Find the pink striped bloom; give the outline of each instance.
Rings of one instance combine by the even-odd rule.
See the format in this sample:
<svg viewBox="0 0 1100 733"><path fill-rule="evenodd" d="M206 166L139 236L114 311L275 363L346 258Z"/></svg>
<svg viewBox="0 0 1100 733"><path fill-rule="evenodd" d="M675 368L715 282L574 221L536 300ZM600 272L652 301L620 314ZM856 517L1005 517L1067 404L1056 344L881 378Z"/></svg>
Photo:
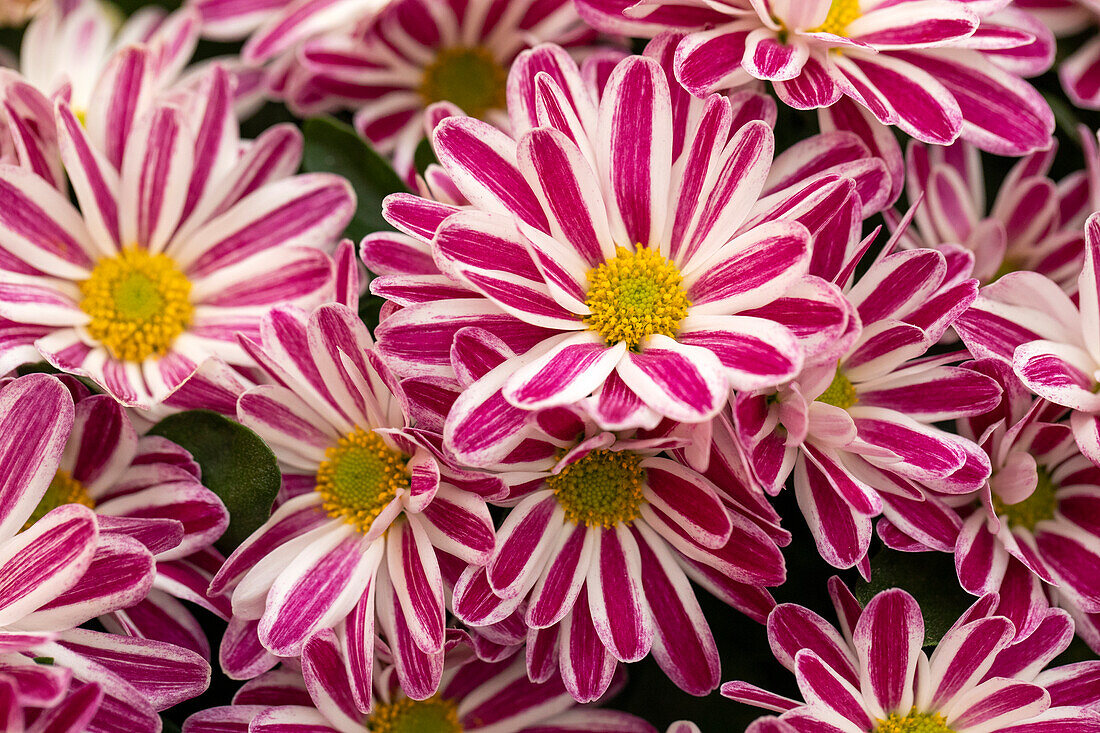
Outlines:
<svg viewBox="0 0 1100 733"><path fill-rule="evenodd" d="M976 147L961 141L947 147L927 146L913 142L907 152L906 190L909 201L924 200L915 212L914 225L901 234L902 247L939 247L943 245L960 245L974 254L973 276L985 285L1008 272L1019 270L1039 272L1062 286L1068 293L1075 291L1084 251L1083 222L1096 207L1095 185L1086 171L1078 171L1056 182L1047 177L1057 148L1033 154L1019 161L1007 174L987 211L981 156ZM1085 156L1091 169L1096 165L1094 137L1089 132L1085 141L1091 149Z"/></svg>
<svg viewBox="0 0 1100 733"><path fill-rule="evenodd" d="M1044 669L1072 640L1072 623L1064 611L1051 608L1037 630L1018 636L1010 619L992 613L997 601L995 594L981 598L957 620L929 654L923 651L926 630L919 605L908 593L896 588L877 594L864 609L836 577L829 586L840 624L838 629L808 608L792 604L780 604L768 618L768 637L777 660L794 673L805 703L777 695L742 681L723 684L723 695L753 706L781 712L780 720L790 727L758 727L752 732L792 730L801 733L892 733L903 731L938 733L1092 733L1100 730L1100 714L1090 709L1100 702L1100 689L1094 683L1100 671L1100 660Z"/></svg>
<svg viewBox="0 0 1100 733"><path fill-rule="evenodd" d="M154 558L140 540L98 524L96 516L85 504L66 502L66 491L73 486L65 469L70 433L86 428L86 419L74 409L72 396L59 379L44 375L29 375L0 385L0 578L4 579L0 605L0 722L6 730L22 730L33 721L39 730L159 730L159 711L200 694L209 682L210 667L198 654L160 641L122 636L75 628L89 620L130 606L144 598L154 579Z"/></svg>
<svg viewBox="0 0 1100 733"><path fill-rule="evenodd" d="M865 186L852 196L856 213L884 203L889 184L882 163L863 159L837 161L822 153L835 138L813 139L795 153L772 162L773 142L769 124L759 119L733 121L734 103L721 95L697 101L670 80L672 37L652 43L645 57L631 57L614 66L595 60L580 70L560 48L546 45L520 55L511 72L509 105L515 139L474 118L450 116L435 128L434 145L445 172L471 207L462 209L407 197L391 197L386 209L409 232L432 237L433 260L453 285L389 315L378 328L380 348L402 376L450 375L449 347L455 330L472 324L498 334L518 356L500 368L509 373L501 395L509 404L528 411L583 403L605 430L654 425L665 417L684 422L706 422L722 408L730 390L776 385L799 371L806 354L842 334L847 316L839 290L807 274L815 230L836 212L817 207L838 189L856 184L838 180L848 173ZM480 423L479 434L459 431L450 425L449 446L470 463L480 463L477 453L514 434L494 423ZM853 138L844 137L840 158L866 148ZM404 282L392 277L374 292L399 292ZM792 308L777 307L788 296ZM414 292L423 282L408 282Z"/></svg>
<svg viewBox="0 0 1100 733"><path fill-rule="evenodd" d="M744 466L729 467L716 457L706 477L683 464L682 450L691 440L692 426L665 426L653 432L607 432L568 409L539 411L518 448L492 467L511 488L506 498L490 500L513 507L500 529L497 546L487 566L467 568L454 587L453 612L472 628L498 623L518 613L526 623L528 673L533 680L545 680L558 669L568 690L578 701L589 702L604 694L619 662L635 662L650 653L676 684L696 696L712 691L719 681L717 649L688 578L760 622L775 603L764 587L782 584L786 573L778 545L790 541L771 508L738 479L748 474ZM499 340L479 328L461 330L452 346L457 374L502 387L495 374L512 354ZM471 388L460 395L453 410L459 411L474 392Z"/></svg>
<svg viewBox="0 0 1100 733"><path fill-rule="evenodd" d="M246 337L241 341L272 383L248 389L238 401L239 421L255 430L277 452L283 472L283 490L273 516L229 557L210 585L211 595L231 594L233 619L220 651L224 669L235 678L252 677L275 665L278 657L299 656L311 635L331 628L340 637L359 710L369 712L376 633L386 640L405 693L420 700L436 692L442 675L445 611L440 556L453 556L463 564L485 564L495 543L493 524L483 498L474 492L500 493L501 483L452 469L438 451L439 438L412 426L406 415L406 397L376 355L372 339L352 307L331 302L310 313L279 308L266 315L261 329L262 345Z"/></svg>
<svg viewBox="0 0 1100 733"><path fill-rule="evenodd" d="M683 3L660 0L582 0L578 5L583 17L603 31L652 36L668 28L688 33L677 49L676 77L697 96L760 79L770 81L778 97L797 110L827 107L846 97L863 106L884 125L895 125L918 140L945 145L961 137L986 150L1004 155L1019 155L1047 147L1054 125L1052 113L1038 92L1021 78L1045 71L1054 55L1050 33L1030 15L1010 8L1005 0L983 3L948 0L901 0L897 2L846 0L729 0Z"/></svg>
<svg viewBox="0 0 1100 733"><path fill-rule="evenodd" d="M432 104L441 103L431 114L468 114L507 130L506 85L509 67L520 52L542 41L569 47L593 40L594 32L579 19L571 0L494 0L486 6L455 0L397 0L350 32L343 29L307 42L290 70L283 90L289 106L304 117L341 108L355 110L355 128L381 153L393 156L395 168L404 178L415 175L413 156L416 148L427 132L425 115Z"/></svg>
<svg viewBox="0 0 1100 733"><path fill-rule="evenodd" d="M1100 109L1100 39L1093 37L1059 64L1058 73L1063 89L1076 106L1091 109ZM1088 30L1095 32L1100 19L1100 3L1095 0L1014 0L1014 5L1033 14L1058 37L1074 36Z"/></svg>
<svg viewBox="0 0 1100 733"><path fill-rule="evenodd" d="M191 716L184 725L184 733L274 733L278 731L307 730L313 733L361 733L365 730L392 733L415 731L439 733L657 733L651 725L628 713L575 704L558 677L539 683L528 680L521 657L493 664L470 658L467 649L450 650L438 694L422 701L409 698L396 683L393 667L383 667L375 678L373 712L365 714L355 707L346 669L342 665L339 641L330 633L313 637L304 650L301 673L283 669L270 672L245 684L235 696L232 706L209 709Z"/></svg>
<svg viewBox="0 0 1100 733"><path fill-rule="evenodd" d="M935 427L934 422L987 412L999 403L1000 387L987 376L949 365L964 355L924 356L976 297L976 281L968 277L972 256L957 247L944 253L929 249L906 250L883 255L853 284L854 267L871 242L870 238L849 254L828 259L843 263L832 278L845 286L852 313L845 336L834 343L834 353L805 367L795 379L776 390L760 390L737 395L731 409L735 439L746 453L754 474L768 493L777 494L793 471L796 497L824 559L836 567L859 566L864 575L869 572L867 557L874 519L883 514L945 551L953 548L958 526L951 516L936 524L915 524L914 513L930 490L956 494L975 492L990 475L989 459L973 442Z"/></svg>
<svg viewBox="0 0 1100 733"><path fill-rule="evenodd" d="M1030 272L1011 273L983 290L971 309L959 319L955 328L975 357L995 357L1011 363L1016 376L1036 395L1072 411L1070 422L1078 447L1095 465L1100 466L1100 398L1097 394L1100 379L1100 215L1094 214L1086 223L1084 264L1078 279L1078 306L1053 282L1039 274Z"/></svg>
<svg viewBox="0 0 1100 733"><path fill-rule="evenodd" d="M29 344L60 370L88 377L125 405L149 406L165 399L211 355L233 364L251 363L237 342L238 331L257 336L261 313L281 304L314 304L332 296L332 263L322 249L330 246L354 212L354 196L346 180L327 174L293 176L302 152L300 134L287 126L276 126L242 147L232 109L228 73L216 67L196 90L173 93L150 105L144 102L153 92L152 61L147 50L133 46L115 57L107 84L96 97L83 126L69 106L59 102L56 114L62 160L78 204L27 169L0 164L0 361L25 356ZM135 117L128 111L146 109Z"/></svg>

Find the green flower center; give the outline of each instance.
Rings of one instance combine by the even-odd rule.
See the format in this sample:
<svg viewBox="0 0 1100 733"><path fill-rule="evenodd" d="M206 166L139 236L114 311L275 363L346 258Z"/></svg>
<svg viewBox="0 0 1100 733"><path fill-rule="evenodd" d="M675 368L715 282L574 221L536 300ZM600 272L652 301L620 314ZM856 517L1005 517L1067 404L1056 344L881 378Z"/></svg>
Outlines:
<svg viewBox="0 0 1100 733"><path fill-rule="evenodd" d="M632 349L637 349L648 336L658 333L672 338L677 335L681 321L687 315L690 304L682 284L682 276L678 268L655 248L640 246L634 251L618 246L616 256L589 271L588 276L589 289L585 303L592 312L583 319L589 329L600 334L609 345L624 342Z"/></svg>
<svg viewBox="0 0 1100 733"><path fill-rule="evenodd" d="M441 50L434 61L425 68L419 91L427 104L440 101L448 101L458 106L467 114L474 117L481 117L490 109L504 109L506 105L506 92L507 72L488 50L482 47L456 47Z"/></svg>
<svg viewBox="0 0 1100 733"><path fill-rule="evenodd" d="M55 508L69 504L80 504L91 509L95 509L95 503L82 484L71 476L69 472L62 470L58 470L43 496L21 529L26 530Z"/></svg>
<svg viewBox="0 0 1100 733"><path fill-rule="evenodd" d="M407 468L408 456L389 447L378 434L357 428L326 450L326 458L317 469L315 490L323 496L323 508L332 518L342 518L363 533L367 533L380 512L392 501L399 491L410 487L410 476Z"/></svg>
<svg viewBox="0 0 1100 733"><path fill-rule="evenodd" d="M815 400L847 410L858 402L856 391L853 385L838 366L835 376L827 389Z"/></svg>
<svg viewBox="0 0 1100 733"><path fill-rule="evenodd" d="M177 338L190 324L194 310L189 298L191 283L170 258L163 254L151 254L142 249L132 248L98 262L88 279L79 285L82 296L80 307L91 319L86 328L90 336L103 344L115 359L139 362L151 356L164 356Z"/></svg>
<svg viewBox="0 0 1100 733"><path fill-rule="evenodd" d="M926 713L916 712L914 708L908 715L902 716L894 712L887 718L879 721L872 733L954 733L954 731L946 725L946 718L940 713Z"/></svg>
<svg viewBox="0 0 1100 733"><path fill-rule="evenodd" d="M1037 467L1038 478L1036 488L1026 499L1014 504L1005 504L995 493L992 497L993 508L997 516L1008 523L1010 527L1023 527L1032 532L1038 522L1053 519L1057 504L1057 487L1048 471L1041 467Z"/></svg>
<svg viewBox="0 0 1100 733"><path fill-rule="evenodd" d="M829 33L846 38L846 29L849 24L861 16L859 0L833 0L826 18L822 25L810 31Z"/></svg>
<svg viewBox="0 0 1100 733"><path fill-rule="evenodd" d="M367 723L367 728L370 733L463 733L463 726L459 723L456 706L453 702L435 696L423 701L419 701L403 698L392 703L376 706Z"/></svg>
<svg viewBox="0 0 1100 733"><path fill-rule="evenodd" d="M608 529L620 523L628 523L640 516L640 508L644 501L642 488L646 478L645 468L639 467L643 456L627 451L613 451L604 449L593 451L547 479L547 485L552 490L567 519L575 524Z"/></svg>

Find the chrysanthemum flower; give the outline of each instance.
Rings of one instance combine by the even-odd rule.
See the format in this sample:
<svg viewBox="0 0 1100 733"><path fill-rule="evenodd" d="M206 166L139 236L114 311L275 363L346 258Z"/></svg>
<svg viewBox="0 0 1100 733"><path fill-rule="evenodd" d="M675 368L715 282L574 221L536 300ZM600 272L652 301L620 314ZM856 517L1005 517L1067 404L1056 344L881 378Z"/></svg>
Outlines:
<svg viewBox="0 0 1100 733"><path fill-rule="evenodd" d="M811 610L792 604L779 605L768 618L768 636L777 659L795 674L805 703L783 697L739 681L723 685L723 694L746 704L784 712L779 718L800 733L1088 733L1100 731L1100 714L1088 709L1100 700L1100 690L1093 684L1100 662L1094 661L1043 670L1072 640L1072 623L1063 611L1051 609L1040 628L1019 638L1009 619L991 614L997 596L985 596L964 613L928 655L922 649L926 630L919 605L909 594L897 588L877 594L864 610L835 577L829 584L841 623L839 630Z"/></svg>
<svg viewBox="0 0 1100 733"><path fill-rule="evenodd" d="M1100 108L1100 39L1090 38L1080 48L1059 63L1058 72L1064 91L1076 106L1091 109ZM1014 0L1014 5L1033 14L1058 37L1075 35L1090 29L1094 31L1100 20L1100 4L1093 0Z"/></svg>
<svg viewBox="0 0 1100 733"><path fill-rule="evenodd" d="M773 602L764 587L781 584L786 573L776 539L760 525L767 525L736 498L730 481L728 491L663 452L684 447L691 439L682 428L646 434L605 432L566 409L539 412L521 447L494 467L513 489L504 503L514 507L504 521L492 560L483 568L469 567L454 589L454 615L474 627L496 622L522 607L528 631L527 663L530 676L538 681L558 668L571 695L585 703L604 695L618 661L634 662L651 652L676 684L695 695L707 694L719 683L717 649L687 578L691 578L741 610L762 621ZM490 384L510 354L486 332L468 328L457 336L453 347L457 373L469 375L488 370Z"/></svg>
<svg viewBox="0 0 1100 733"><path fill-rule="evenodd" d="M201 88L160 101L136 119L128 115L151 90L151 55L136 46L121 53L111 85L101 93L114 104L90 113L86 129L67 105L58 104L57 121L63 160L79 206L34 174L18 167L0 167L0 317L49 332L34 342L43 357L62 370L91 378L123 404L145 406L160 402L212 355L236 365L250 362L235 340L238 331L256 335L261 314L275 305L294 303L313 304L330 296L332 263L320 248L331 244L353 214L354 196L345 180L326 173L287 177L298 162L297 134L282 126L270 129L241 153L227 73L216 67Z"/></svg>
<svg viewBox="0 0 1100 733"><path fill-rule="evenodd" d="M1092 208L1095 193L1085 172L1080 170L1056 182L1047 177L1057 148L1033 154L1019 161L1006 175L987 213L985 183L979 150L962 141L947 147L927 146L913 142L907 152L907 196L912 203L924 197L915 214L913 225L902 234L903 247L937 247L943 244L961 245L974 254L973 276L984 284L1015 270L1038 271L1071 292L1075 290L1084 250L1083 225Z"/></svg>
<svg viewBox="0 0 1100 733"><path fill-rule="evenodd" d="M235 695L232 706L214 708L193 715L184 725L185 733L257 733L281 730L307 730L319 733L359 733L365 729L375 733L570 733L657 733L651 725L628 713L577 705L557 677L537 684L526 677L522 657L495 664L473 659L461 648L451 653L438 693L423 701L407 697L396 683L393 667L384 667L374 680L375 701L368 715L355 708L353 692L343 668L338 640L331 632L314 637L305 647L301 673L285 670L272 671L248 683Z"/></svg>
<svg viewBox="0 0 1100 733"><path fill-rule="evenodd" d="M0 385L0 578L4 579L0 611L0 688L15 695L4 699L3 719L6 729L22 730L25 709L44 730L160 730L158 711L199 694L209 681L209 666L199 655L166 643L78 629L85 621L135 604L145 596L153 580L154 559L147 548L133 536L102 530L63 466L66 442L74 425L73 399L59 379L44 375L29 375Z"/></svg>
<svg viewBox="0 0 1100 733"><path fill-rule="evenodd" d="M882 513L945 550L953 548L958 528L951 513L938 524L915 524L911 510L932 489L953 494L976 491L989 475L989 460L976 444L933 426L936 421L985 413L998 404L1001 392L995 381L979 373L947 365L964 358L958 354L935 358L921 358L976 296L976 282L968 277L971 257L956 249L949 258L934 249L899 251L880 258L853 285L850 281L861 251L845 259L835 279L845 285L853 312L847 335L836 342L834 355L805 367L796 379L778 389L739 393L731 407L737 440L745 451L756 477L770 494L779 493L793 470L796 497L824 559L838 568L860 564L865 573L873 519Z"/></svg>
<svg viewBox="0 0 1100 733"><path fill-rule="evenodd" d="M1019 77L1042 72L1052 59L1053 43L1044 27L1024 13L1001 10L1006 3L973 3L913 0L885 3L854 0L729 0L686 4L661 0L584 0L577 4L583 16L601 30L647 36L669 29L689 32L677 50L676 77L696 95L761 79L770 81L780 99L799 110L827 107L844 96L865 107L883 124L896 126L919 140L946 145L960 136L983 149L1003 155L1019 155L1047 147L1053 128L1053 114L1038 92Z"/></svg>
<svg viewBox="0 0 1100 733"><path fill-rule="evenodd" d="M482 297L455 295L405 308L385 319L378 329L380 348L405 375L437 373L436 355L446 355L454 330L473 324L498 334L516 352L502 396L527 411L587 401L598 423L619 428L653 425L663 417L686 422L708 421L724 404L730 390L776 385L799 371L808 345L841 335L847 318L839 291L817 278L806 279L813 236L798 218L838 182L820 162L787 157L788 169L769 180L773 143L770 127L760 120L732 128L732 103L717 95L692 107L683 88L670 90L665 68L653 57L630 57L614 67L598 105L599 89L586 81L562 49L547 45L521 55L510 76L512 128L519 142L475 118L449 117L436 126L433 143L443 167L472 208L450 215L434 228L433 253L442 272ZM802 299L801 311L768 308L789 293ZM619 424L613 413L632 414L633 424ZM476 452L470 445L449 444L467 456ZM485 423L484 435L467 435L478 442L495 432ZM439 210L426 202L419 211ZM885 198L872 190L868 200Z"/></svg>
<svg viewBox="0 0 1100 733"><path fill-rule="evenodd" d="M355 126L382 154L393 155L395 169L405 177L414 173L414 150L425 135L425 108L434 103L445 103L445 108L485 120L501 128L507 128L506 89L508 70L517 54L538 42L552 42L564 46L591 40L594 32L580 20L571 0L494 0L485 7L456 0L441 3L430 0L397 0L356 29L329 34L305 44L285 83L285 96L291 107L304 116L340 108L356 109Z"/></svg>
<svg viewBox="0 0 1100 733"><path fill-rule="evenodd" d="M1030 272L1011 273L983 289L979 298L955 325L959 334L975 357L996 357L1010 362L1018 378L1036 395L1071 410L1071 426L1080 451L1100 467L1100 398L1097 394L1100 379L1100 215L1094 214L1086 223L1084 264L1078 279L1079 307L1056 284L1039 274Z"/></svg>
<svg viewBox="0 0 1100 733"><path fill-rule="evenodd" d="M444 630L444 590L437 553L450 553L466 563L485 564L494 546L494 528L483 498L467 489L501 490L499 481L470 482L445 464L429 436L409 426L402 392L375 354L371 337L353 309L334 302L310 313L276 308L262 321L262 346L244 338L243 344L274 383L255 387L241 396L238 407L239 420L256 431L279 456L283 470L283 500L269 520L233 553L211 583L211 594L231 593L234 619L222 648L222 663L233 676L253 676L276 663L275 656L298 656L310 635L334 627L346 652L346 665L360 710L368 711L376 630L388 643L405 693L419 699L434 695L442 674Z"/></svg>

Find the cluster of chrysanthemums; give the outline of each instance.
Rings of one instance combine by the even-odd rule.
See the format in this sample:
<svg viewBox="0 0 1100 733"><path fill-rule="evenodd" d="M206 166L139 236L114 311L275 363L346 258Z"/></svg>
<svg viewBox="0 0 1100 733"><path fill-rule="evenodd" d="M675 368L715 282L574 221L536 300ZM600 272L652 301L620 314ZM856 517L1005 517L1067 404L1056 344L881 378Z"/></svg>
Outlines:
<svg viewBox="0 0 1100 733"><path fill-rule="evenodd" d="M96 0L0 0L0 22L26 25L18 52L0 56L0 726L12 733L161 731L159 712L203 693L215 666L243 684L233 699L209 700L184 723L185 733L654 733L643 719L599 705L623 685L628 663L651 656L674 684L695 696L713 692L773 712L750 725L754 733L1100 733L1100 660L1050 666L1076 635L1100 654L1100 213L1100 157L1090 130L1061 145L1083 150L1077 172L1053 181L1055 115L1032 81L1058 59L1066 107L1100 108L1100 5L1092 0L192 0L173 12L145 7L128 17ZM905 590L885 590L862 607L840 578L826 579L840 625L771 594L787 580L783 551L802 522L828 565L872 578L876 549L953 553L958 584L976 600L935 646L926 646L922 609ZM233 519L192 453L148 428L169 414L211 409L249 429L274 452L283 481L266 521L225 556L214 547ZM243 139L239 124L269 99L299 117L342 114L409 187L386 198L380 212L393 229L340 240L363 201L340 175L302 172L303 134L288 122ZM801 701L735 679L749 671L725 667L697 595L707 593L759 623L779 663L795 673ZM995 181L981 151L1020 159ZM358 308L367 291L385 302L369 328ZM668 733L699 732L685 720Z"/></svg>

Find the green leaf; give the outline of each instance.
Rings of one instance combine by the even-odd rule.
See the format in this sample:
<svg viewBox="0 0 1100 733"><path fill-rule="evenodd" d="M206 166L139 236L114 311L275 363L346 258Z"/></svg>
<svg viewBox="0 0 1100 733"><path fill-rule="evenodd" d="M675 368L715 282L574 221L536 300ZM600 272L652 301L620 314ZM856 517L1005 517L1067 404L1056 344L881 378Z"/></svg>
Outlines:
<svg viewBox="0 0 1100 733"><path fill-rule="evenodd" d="M382 200L389 194L408 190L389 163L376 152L348 125L330 117L308 119L303 126L304 140L303 169L308 172L332 172L347 178L351 184L357 197L357 210L344 235L357 242L368 233L393 229L381 215Z"/></svg>
<svg viewBox="0 0 1100 733"><path fill-rule="evenodd" d="M937 552L910 553L886 549L872 557L872 579L870 583L858 582L852 591L864 607L876 593L892 588L900 588L910 593L920 605L925 625L924 646L934 646L962 614L977 599L963 591L958 582L952 554Z"/></svg>
<svg viewBox="0 0 1100 733"><path fill-rule="evenodd" d="M422 175L429 165L438 163L438 159L433 150L430 139L424 137L418 145L414 154L414 165L418 173Z"/></svg>
<svg viewBox="0 0 1100 733"><path fill-rule="evenodd" d="M206 410L193 410L169 416L153 427L148 434L165 437L189 451L202 468L202 482L222 499L230 515L230 524L222 538L216 543L217 548L228 555L269 517L270 510L280 486L281 479L275 456L259 436L251 430L217 413Z"/></svg>

